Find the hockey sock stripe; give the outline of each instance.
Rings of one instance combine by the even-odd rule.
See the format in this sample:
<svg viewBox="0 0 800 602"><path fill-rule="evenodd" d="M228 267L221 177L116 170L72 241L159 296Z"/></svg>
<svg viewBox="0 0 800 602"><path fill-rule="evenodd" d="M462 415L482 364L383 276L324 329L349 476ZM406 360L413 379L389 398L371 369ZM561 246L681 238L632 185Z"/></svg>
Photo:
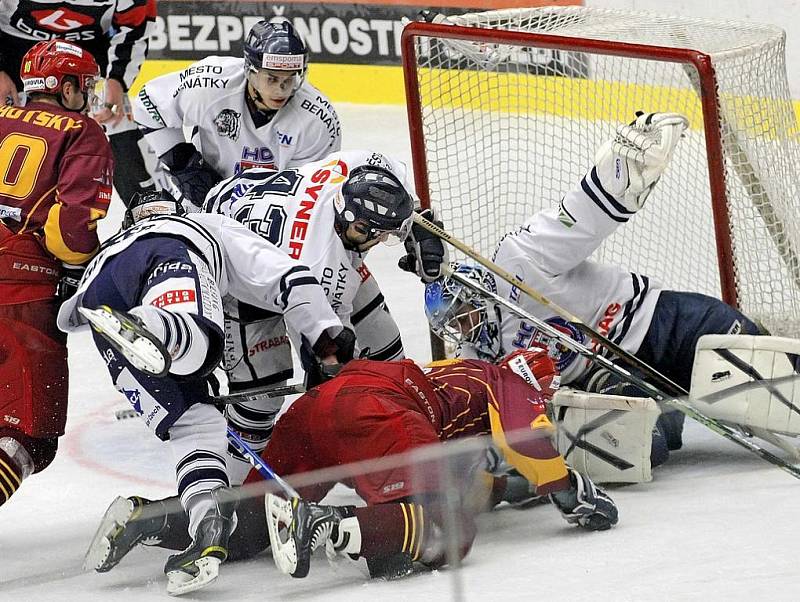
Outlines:
<svg viewBox="0 0 800 602"><path fill-rule="evenodd" d="M205 450L198 450L187 455L176 464L176 473L180 475L183 471L190 469L197 464L205 463L209 465L224 464L224 458L221 456L211 451Z"/></svg>
<svg viewBox="0 0 800 602"><path fill-rule="evenodd" d="M22 479L19 473L19 471L14 468L14 463L9 456L0 449L0 475L7 481L9 486L15 489L21 485Z"/></svg>
<svg viewBox="0 0 800 602"><path fill-rule="evenodd" d="M13 469L13 463L8 455L0 449L0 493L3 497L0 500L0 505L9 500L21 484L22 479L16 470Z"/></svg>
<svg viewBox="0 0 800 602"><path fill-rule="evenodd" d="M401 502L400 507L403 514L404 522L404 529L403 542L401 550L402 552L406 552L408 546L409 524L409 514L405 504Z"/></svg>

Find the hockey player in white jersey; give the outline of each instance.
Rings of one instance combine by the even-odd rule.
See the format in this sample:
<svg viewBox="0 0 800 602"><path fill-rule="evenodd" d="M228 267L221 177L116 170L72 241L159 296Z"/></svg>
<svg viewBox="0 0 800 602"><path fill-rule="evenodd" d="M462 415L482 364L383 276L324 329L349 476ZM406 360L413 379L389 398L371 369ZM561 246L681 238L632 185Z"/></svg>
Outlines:
<svg viewBox="0 0 800 602"><path fill-rule="evenodd" d="M184 70L156 78L147 83L134 101L134 117L148 143L167 169L174 193L189 211L196 210L202 204L208 190L218 182L251 167L261 167L281 170L319 159L341 147L340 124L330 100L305 79L308 60L306 47L289 22L275 23L260 20L251 29L244 43L244 58L210 56L195 63Z"/></svg>
<svg viewBox="0 0 800 602"><path fill-rule="evenodd" d="M603 241L641 209L689 123L684 116L672 113L639 114L633 123L619 128L614 139L599 148L595 164L575 188L564 196L559 206L539 211L515 231L503 236L495 251L493 261L555 303L569 310L586 324L688 390L695 347L700 336L711 333L756 334L759 328L741 313L717 299L696 293L671 291L646 276L588 259ZM478 298L455 280L445 279L426 287L426 311L435 333L460 345L464 355L496 360L516 350L548 342L533 325L502 308ZM583 344L591 345L582 332L524 293L480 267L462 265L459 270L479 281L482 285L556 327ZM564 382L589 390L600 391L611 385L608 371L594 371L590 362L562 346L556 361ZM671 412L658 418L669 449L680 449L682 442L683 413Z"/></svg>
<svg viewBox="0 0 800 602"><path fill-rule="evenodd" d="M209 193L204 210L233 217L309 267L324 289L330 305L345 325L354 327L361 356L377 360L402 359L403 351L399 331L386 306L377 284L364 263L365 252L382 241L405 240L408 234L414 202L410 185L403 165L372 151L347 151L332 154L322 160L306 164L300 168L280 171L251 169L221 183ZM291 351L280 316L273 317L239 304L226 307L229 336L225 352L225 367L231 390L236 391L285 381L292 373ZM230 425L246 435L254 450L261 451L266 445L281 400L273 399L228 407ZM250 468L241 460L241 479Z"/></svg>
<svg viewBox="0 0 800 602"><path fill-rule="evenodd" d="M150 430L170 447L175 461L178 493L188 517L192 546L167 560L168 592L177 595L203 587L217 576L219 564L227 558L227 539L235 525L235 504L227 493L230 482L225 460L226 420L210 402L206 377L221 361L224 342L222 298L228 295L282 316L292 333L307 340L316 361L326 364L344 363L352 357L354 338L333 312L320 285L307 268L237 222L221 215L194 214L184 217L176 215L157 215L143 219L110 239L88 267L75 295L61 306L57 325L68 333L90 322L96 345L117 389L124 394ZM176 203L154 192L133 202L129 221L152 214L174 212ZM135 510L131 504L117 508L96 535L94 549L102 556L103 543L116 523ZM87 557L87 564L93 568L100 560Z"/></svg>

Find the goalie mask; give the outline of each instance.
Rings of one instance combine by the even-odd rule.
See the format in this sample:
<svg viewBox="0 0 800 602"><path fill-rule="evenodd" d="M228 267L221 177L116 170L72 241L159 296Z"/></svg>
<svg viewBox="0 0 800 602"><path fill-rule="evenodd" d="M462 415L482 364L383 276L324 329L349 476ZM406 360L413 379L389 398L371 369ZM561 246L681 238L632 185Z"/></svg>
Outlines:
<svg viewBox="0 0 800 602"><path fill-rule="evenodd" d="M460 348L465 343L474 347L480 359L495 361L504 355L500 340L500 325L499 312L495 305L487 301L476 292L451 277L450 275L425 286L425 311L432 331L443 340ZM464 264L452 263L451 270L472 280L490 292L496 292L496 286L493 276L481 267Z"/></svg>
<svg viewBox="0 0 800 602"><path fill-rule="evenodd" d="M308 61L308 54L305 44L288 21L278 22L259 21L251 29L244 44L244 56L247 81L247 93L260 111L276 111L283 107L304 82Z"/></svg>
<svg viewBox="0 0 800 602"><path fill-rule="evenodd" d="M131 198L125 212L122 224L122 229L128 229L140 221L152 216L161 215L185 215L185 211L180 203L179 203L167 192L162 190L142 193L135 193Z"/></svg>
<svg viewBox="0 0 800 602"><path fill-rule="evenodd" d="M391 243L393 238L398 242L405 241L412 226L413 199L397 176L388 169L371 165L362 165L353 169L348 178L334 199L336 230L349 250L364 251L377 241ZM356 242L348 237L348 230L351 226L362 239Z"/></svg>

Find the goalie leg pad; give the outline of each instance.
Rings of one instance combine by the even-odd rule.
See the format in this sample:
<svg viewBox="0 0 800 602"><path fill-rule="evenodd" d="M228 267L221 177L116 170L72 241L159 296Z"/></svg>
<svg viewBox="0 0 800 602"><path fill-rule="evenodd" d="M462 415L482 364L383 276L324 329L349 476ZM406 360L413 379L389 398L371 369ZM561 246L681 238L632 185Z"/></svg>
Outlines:
<svg viewBox="0 0 800 602"><path fill-rule="evenodd" d="M800 353L800 340L770 336L732 335L706 335L699 339L692 372L690 401L694 407L715 419L749 427L792 436L800 435L800 375L798 371L798 357Z"/></svg>
<svg viewBox="0 0 800 602"><path fill-rule="evenodd" d="M651 459L654 426L660 412L654 400L647 398L627 397L589 393L566 388L558 390L552 402L557 426L556 446L569 465L599 483L629 483L648 482L652 480Z"/></svg>

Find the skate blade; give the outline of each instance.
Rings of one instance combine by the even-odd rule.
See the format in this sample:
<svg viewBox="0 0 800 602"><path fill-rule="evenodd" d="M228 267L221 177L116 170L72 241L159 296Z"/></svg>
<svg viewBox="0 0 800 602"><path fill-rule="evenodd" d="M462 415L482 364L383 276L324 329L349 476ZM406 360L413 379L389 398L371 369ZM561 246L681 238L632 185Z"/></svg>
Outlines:
<svg viewBox="0 0 800 602"><path fill-rule="evenodd" d="M167 593L172 596L178 596L198 590L207 586L217 579L219 572L219 566L223 560L212 556L207 556L197 560L193 563L198 571L197 575L192 575L182 570L175 570L167 573L168 582L167 587Z"/></svg>
<svg viewBox="0 0 800 602"><path fill-rule="evenodd" d="M107 309L90 309L79 306L78 311L91 324L92 328L102 336L118 350L129 361L140 371L156 376L163 376L167 374L169 366L161 349L152 341L144 335L138 335L133 342L120 335L120 331L125 327L117 317Z"/></svg>
<svg viewBox="0 0 800 602"><path fill-rule="evenodd" d="M133 512L132 504L127 498L117 497L108 507L84 557L83 570L88 571L106 572L114 567L104 567L111 550L111 537L126 525Z"/></svg>
<svg viewBox="0 0 800 602"><path fill-rule="evenodd" d="M267 523L273 559L280 573L292 575L297 569L298 560L295 542L290 538L283 542L280 534L281 526L286 527L291 523L293 516L291 502L273 494L268 494L265 498L265 506Z"/></svg>

